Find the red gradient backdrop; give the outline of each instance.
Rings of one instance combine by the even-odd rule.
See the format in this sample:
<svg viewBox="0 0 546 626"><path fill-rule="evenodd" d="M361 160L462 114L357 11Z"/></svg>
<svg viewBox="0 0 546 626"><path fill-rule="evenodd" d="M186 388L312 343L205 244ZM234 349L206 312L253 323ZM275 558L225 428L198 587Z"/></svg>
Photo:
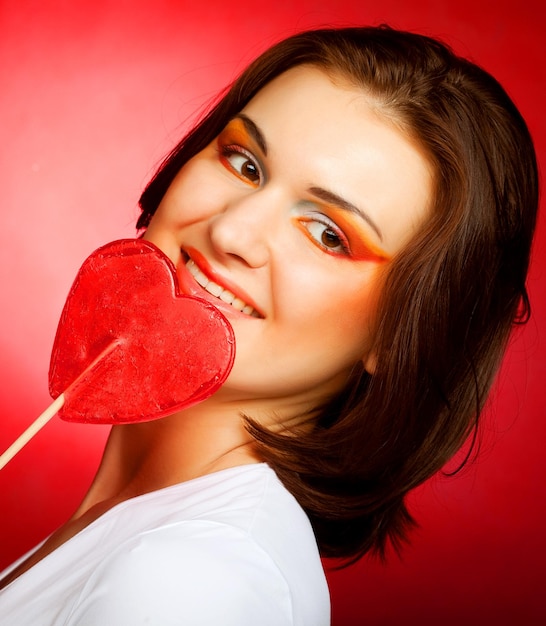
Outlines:
<svg viewBox="0 0 546 626"><path fill-rule="evenodd" d="M67 291L82 261L90 252L108 241L132 235L139 193L163 153L178 139L196 110L260 51L280 38L302 28L328 24L385 23L438 36L494 73L511 94L530 124L542 164L546 153L544 42L545 11L543 1L409 0L279 0L275 3L100 0L93 2L3 0L0 4L1 215L0 248L1 307L0 312L0 450L4 449L48 404L47 371L53 337ZM546 225L541 218L529 285L534 309L533 321L514 338L487 416L481 458L456 479L434 478L412 496L412 507L421 525L400 561L392 556L385 566L367 559L344 571L330 573L334 626L417 624L546 624L543 563L546 558L545 422L546 301L545 297ZM66 519L82 497L98 463L108 427L67 424L56 419L0 473L0 567L6 565Z"/></svg>

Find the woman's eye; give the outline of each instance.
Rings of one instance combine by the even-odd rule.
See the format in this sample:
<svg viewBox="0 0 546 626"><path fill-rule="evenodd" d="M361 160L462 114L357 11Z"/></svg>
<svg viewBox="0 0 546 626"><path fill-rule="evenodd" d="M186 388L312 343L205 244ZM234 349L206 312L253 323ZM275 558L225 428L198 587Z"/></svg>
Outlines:
<svg viewBox="0 0 546 626"><path fill-rule="evenodd" d="M309 218L301 222L310 237L326 250L333 253L349 254L349 245L347 240L343 234L332 223Z"/></svg>
<svg viewBox="0 0 546 626"><path fill-rule="evenodd" d="M262 177L260 169L255 160L241 148L229 146L222 149L221 156L222 162L240 178L244 181L256 186L260 183Z"/></svg>

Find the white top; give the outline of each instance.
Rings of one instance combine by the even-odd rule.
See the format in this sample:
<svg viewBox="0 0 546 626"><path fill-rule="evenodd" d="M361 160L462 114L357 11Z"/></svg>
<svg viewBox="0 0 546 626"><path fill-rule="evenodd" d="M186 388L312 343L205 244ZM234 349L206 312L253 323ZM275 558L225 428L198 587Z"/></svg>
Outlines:
<svg viewBox="0 0 546 626"><path fill-rule="evenodd" d="M228 469L133 498L115 506L11 583L0 594L0 624L23 626L137 626L141 625L238 626L328 626L330 622L329 593L312 530L305 513L266 464L255 464ZM5 576L29 554L0 574Z"/></svg>

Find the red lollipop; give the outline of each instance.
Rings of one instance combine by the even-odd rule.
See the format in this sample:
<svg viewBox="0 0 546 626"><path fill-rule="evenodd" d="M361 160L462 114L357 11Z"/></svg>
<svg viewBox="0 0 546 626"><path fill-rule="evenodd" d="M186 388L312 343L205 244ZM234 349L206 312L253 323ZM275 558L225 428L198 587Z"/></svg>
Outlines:
<svg viewBox="0 0 546 626"><path fill-rule="evenodd" d="M57 411L64 420L80 422L118 424L153 420L173 413L206 399L223 384L233 365L235 345L233 331L228 321L212 304L198 298L180 295L174 265L155 245L142 239L113 242L95 251L83 264L70 291L59 323L52 353L49 376L50 393L56 400L38 419L0 458L0 469Z"/></svg>

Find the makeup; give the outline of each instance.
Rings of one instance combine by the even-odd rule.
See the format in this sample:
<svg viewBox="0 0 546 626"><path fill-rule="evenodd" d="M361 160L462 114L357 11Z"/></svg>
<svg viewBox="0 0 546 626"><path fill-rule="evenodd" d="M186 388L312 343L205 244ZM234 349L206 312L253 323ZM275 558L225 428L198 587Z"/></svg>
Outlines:
<svg viewBox="0 0 546 626"><path fill-rule="evenodd" d="M229 122L217 138L217 148L222 164L241 180L247 184L257 187L263 179L263 168L255 155L257 151L266 154L265 144L261 135L253 123L245 118L237 117Z"/></svg>
<svg viewBox="0 0 546 626"><path fill-rule="evenodd" d="M389 255L378 246L372 242L362 223L367 222L379 236L379 231L373 222L361 214L357 209L340 199L343 205L328 204L320 207L319 213L323 213L322 221L319 215L301 215L295 218L296 224L309 239L327 253L335 256L349 258L356 261L365 261L381 263L390 259ZM255 176L263 181L263 168L254 155L256 153L267 154L267 146L261 132L251 119L242 115L232 119L218 137L218 149L222 163L245 183L257 187L259 183L251 179ZM316 237L311 233L309 223L321 224L325 231L329 229L339 237L342 250L329 249L327 245L322 245ZM327 200L331 197L337 198L337 196L319 188L311 187L311 193ZM251 168L246 174L243 167Z"/></svg>
<svg viewBox="0 0 546 626"><path fill-rule="evenodd" d="M391 257L378 246L372 242L362 223L362 220L357 215L342 208L329 206L321 208L321 213L325 214L321 222L321 215L305 214L294 218L296 224L309 239L327 253L340 258L348 258L355 261L366 261L380 263L388 261ZM311 233L308 224L314 222L321 224L325 230L331 230L337 235L344 250L330 250L327 246L320 243Z"/></svg>

